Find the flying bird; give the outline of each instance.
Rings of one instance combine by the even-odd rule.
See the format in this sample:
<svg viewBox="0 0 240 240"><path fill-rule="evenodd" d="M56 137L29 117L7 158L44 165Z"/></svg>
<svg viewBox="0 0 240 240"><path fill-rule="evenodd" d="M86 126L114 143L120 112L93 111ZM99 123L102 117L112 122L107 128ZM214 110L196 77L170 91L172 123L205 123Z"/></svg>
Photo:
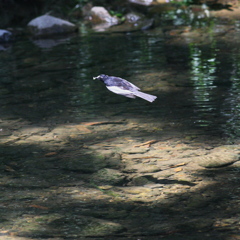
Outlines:
<svg viewBox="0 0 240 240"><path fill-rule="evenodd" d="M134 98L139 97L146 100L150 102L153 102L157 97L153 95L147 94L140 91L139 92L140 88L139 88L130 82L124 79L118 77L105 75L106 74L102 74L96 77L93 77L93 79L101 80L105 84L108 89L109 90L117 94L122 95L129 98Z"/></svg>

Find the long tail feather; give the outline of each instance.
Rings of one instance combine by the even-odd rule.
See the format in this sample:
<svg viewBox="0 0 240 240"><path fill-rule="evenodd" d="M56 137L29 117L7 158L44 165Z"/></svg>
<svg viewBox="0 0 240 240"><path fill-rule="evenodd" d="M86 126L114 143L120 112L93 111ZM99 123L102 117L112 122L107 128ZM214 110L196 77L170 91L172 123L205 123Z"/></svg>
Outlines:
<svg viewBox="0 0 240 240"><path fill-rule="evenodd" d="M139 91L135 91L132 93L136 96L146 100L150 102L153 102L157 97L153 95L147 94Z"/></svg>

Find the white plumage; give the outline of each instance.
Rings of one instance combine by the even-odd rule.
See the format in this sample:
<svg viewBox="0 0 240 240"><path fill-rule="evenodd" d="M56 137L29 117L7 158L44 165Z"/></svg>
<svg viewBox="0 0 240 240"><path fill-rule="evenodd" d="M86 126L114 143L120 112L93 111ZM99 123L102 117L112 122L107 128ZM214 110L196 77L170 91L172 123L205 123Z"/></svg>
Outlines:
<svg viewBox="0 0 240 240"><path fill-rule="evenodd" d="M93 79L97 79L100 80L105 83L105 84L108 89L109 90L117 94L122 95L126 97L133 98L139 97L146 100L150 102L153 102L157 97L153 95L144 93L140 91L139 92L140 88L139 88L130 82L124 79L117 77L115 77L102 74L98 76L93 78Z"/></svg>

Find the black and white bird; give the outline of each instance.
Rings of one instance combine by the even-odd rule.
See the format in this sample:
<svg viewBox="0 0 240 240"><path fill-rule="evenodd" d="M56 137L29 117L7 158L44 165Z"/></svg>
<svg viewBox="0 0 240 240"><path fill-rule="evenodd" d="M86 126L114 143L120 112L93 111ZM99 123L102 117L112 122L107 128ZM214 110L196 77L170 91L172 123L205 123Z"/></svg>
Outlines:
<svg viewBox="0 0 240 240"><path fill-rule="evenodd" d="M140 88L139 88L133 84L126 80L118 77L101 74L101 75L98 76L93 78L95 81L95 79L100 80L105 83L105 84L108 89L109 90L117 94L122 95L126 97L133 98L139 97L146 100L150 102L153 102L157 97L153 95L147 94L140 91L139 92Z"/></svg>

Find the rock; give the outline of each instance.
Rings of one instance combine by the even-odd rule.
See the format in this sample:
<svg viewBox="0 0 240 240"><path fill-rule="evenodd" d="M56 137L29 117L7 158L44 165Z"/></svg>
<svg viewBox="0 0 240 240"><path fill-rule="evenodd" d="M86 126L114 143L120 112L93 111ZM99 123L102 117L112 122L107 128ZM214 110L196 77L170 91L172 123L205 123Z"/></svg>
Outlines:
<svg viewBox="0 0 240 240"><path fill-rule="evenodd" d="M111 185L116 185L122 182L125 177L120 171L112 169L106 168L104 168L95 173L91 175L91 181L99 185L106 185L104 184Z"/></svg>
<svg viewBox="0 0 240 240"><path fill-rule="evenodd" d="M62 19L51 16L46 14L38 17L34 19L28 23L28 27L31 33L35 35L36 36L44 36L56 34L61 34L65 33L74 32L76 29L76 25L72 23Z"/></svg>
<svg viewBox="0 0 240 240"><path fill-rule="evenodd" d="M155 173L161 171L161 168L159 166L155 165L142 163L137 163L139 164L127 164L127 165L124 170L125 172L129 172L134 173L132 172L147 173Z"/></svg>
<svg viewBox="0 0 240 240"><path fill-rule="evenodd" d="M9 42L13 39L13 34L9 31L1 29L0 30L0 43L4 43Z"/></svg>
<svg viewBox="0 0 240 240"><path fill-rule="evenodd" d="M89 15L89 21L94 25L93 28L94 30L99 31L103 31L111 26L119 24L119 21L117 17L113 16L111 16L107 10L105 8L96 6L91 9Z"/></svg>
<svg viewBox="0 0 240 240"><path fill-rule="evenodd" d="M139 147L141 148L131 147L127 147L123 149L123 153L130 154L141 154L145 153L149 151L149 148L143 148Z"/></svg>
<svg viewBox="0 0 240 240"><path fill-rule="evenodd" d="M114 26L110 29L110 31L115 32L129 32L133 31L146 30L152 27L154 22L154 20L145 18L145 16L141 15L142 14L132 12L125 15L125 19L126 19L124 23L120 25Z"/></svg>
<svg viewBox="0 0 240 240"><path fill-rule="evenodd" d="M141 19L142 19L145 17L141 14L132 12L130 13L129 13L125 15L126 21L127 22L131 23L135 23Z"/></svg>
<svg viewBox="0 0 240 240"><path fill-rule="evenodd" d="M134 177L132 180L128 185L129 186L143 186L149 184L155 184L154 182L149 180L147 177L143 176L136 176L138 177Z"/></svg>
<svg viewBox="0 0 240 240"><path fill-rule="evenodd" d="M139 186L141 187L135 187L129 186L131 187L122 188L121 190L124 192L128 194L138 195L143 193L150 194L151 190L151 189L143 187Z"/></svg>
<svg viewBox="0 0 240 240"><path fill-rule="evenodd" d="M198 165L207 168L215 168L222 167L230 165L234 163L240 159L238 154L231 152L221 151L217 151L219 152L213 152L207 155L199 157L196 157L196 159L198 163Z"/></svg>
<svg viewBox="0 0 240 240"><path fill-rule="evenodd" d="M112 152L106 153L108 152L107 150L104 154L104 150L102 153L105 157L105 161L108 167L113 168L119 168L119 167L121 164L121 155L117 153ZM100 153L99 154L100 156Z"/></svg>
<svg viewBox="0 0 240 240"><path fill-rule="evenodd" d="M69 156L68 154L64 155L62 155L62 161L59 161L59 167L65 169L72 171L76 171L86 173L92 173L96 172L101 169L105 167L106 167L105 158L105 156L99 155L94 155L94 154L90 152L91 153L80 154L76 154L76 156L72 157L67 161L65 160L69 158Z"/></svg>
<svg viewBox="0 0 240 240"><path fill-rule="evenodd" d="M117 17L115 17L111 16L107 10L103 7L101 7L95 6L97 7L93 7L90 11L90 19L93 24L108 23L111 25L115 25L119 23L119 21Z"/></svg>

